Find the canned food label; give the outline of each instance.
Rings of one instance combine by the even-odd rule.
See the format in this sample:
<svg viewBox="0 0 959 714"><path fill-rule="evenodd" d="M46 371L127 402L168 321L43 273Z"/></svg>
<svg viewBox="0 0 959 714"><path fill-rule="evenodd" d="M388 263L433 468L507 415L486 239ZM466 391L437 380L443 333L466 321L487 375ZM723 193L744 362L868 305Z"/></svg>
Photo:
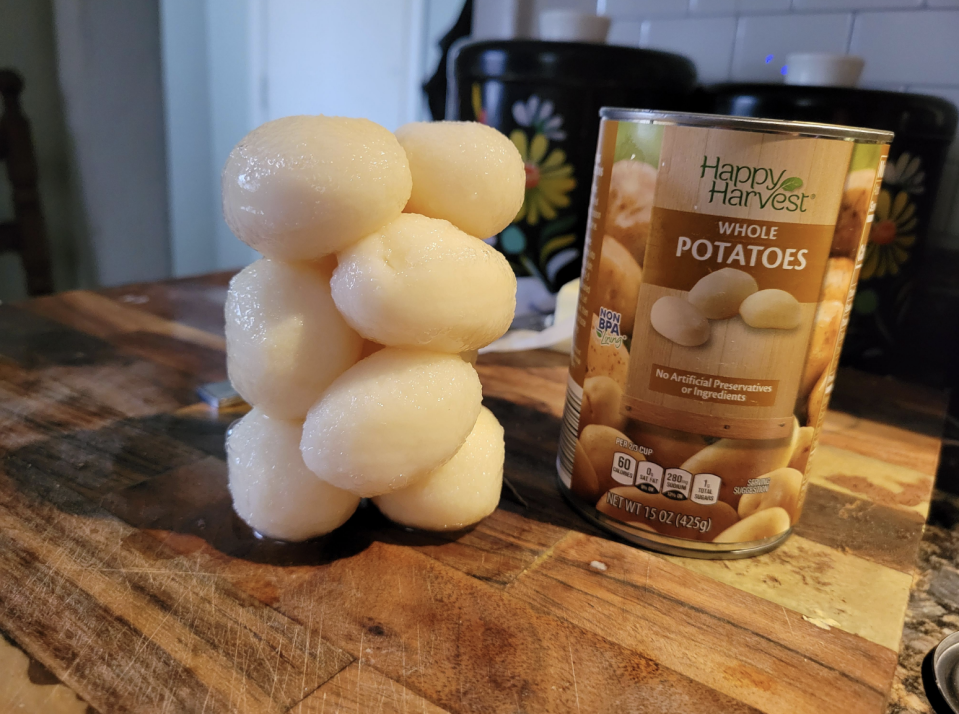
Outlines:
<svg viewBox="0 0 959 714"><path fill-rule="evenodd" d="M637 531L690 540L735 544L765 539L786 531L798 517L805 488L805 468L813 449L839 347L887 147L835 139L666 124L604 121L601 129L561 445L560 472L564 484L588 507Z"/></svg>

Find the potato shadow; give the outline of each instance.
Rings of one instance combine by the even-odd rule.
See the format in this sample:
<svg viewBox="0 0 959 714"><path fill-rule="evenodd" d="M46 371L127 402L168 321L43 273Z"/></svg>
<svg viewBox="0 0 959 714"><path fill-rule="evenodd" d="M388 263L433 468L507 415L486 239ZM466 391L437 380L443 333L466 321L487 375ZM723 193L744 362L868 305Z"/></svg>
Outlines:
<svg viewBox="0 0 959 714"><path fill-rule="evenodd" d="M190 540L169 535L199 538L222 555L271 566L319 566L356 555L377 541L397 545L434 546L457 541L473 529L442 533L421 532L390 523L372 504L364 501L349 522L329 535L299 543L288 543L260 536L235 514L228 489L224 444L227 430L238 414L192 410L187 414L166 414L121 420L98 429L59 434L23 447L2 457L2 470L26 493L71 514L104 518L109 514L176 547L190 547ZM505 474L512 488L504 486L500 508L540 522L595 535L603 535L572 510L556 487L555 458L560 419L502 399L488 398L484 401L505 427L507 455Z"/></svg>

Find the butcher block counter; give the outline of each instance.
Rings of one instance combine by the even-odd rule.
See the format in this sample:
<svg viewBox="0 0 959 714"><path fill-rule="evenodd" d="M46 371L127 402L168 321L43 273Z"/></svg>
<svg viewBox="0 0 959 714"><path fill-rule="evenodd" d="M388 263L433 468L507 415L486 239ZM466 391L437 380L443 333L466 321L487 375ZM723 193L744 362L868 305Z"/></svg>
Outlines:
<svg viewBox="0 0 959 714"><path fill-rule="evenodd" d="M439 536L391 526L372 506L362 507L346 525L325 538L294 545L259 539L231 511L224 457L224 431L244 410L217 413L197 399L198 385L225 379L222 309L228 274L57 296L0 306L0 701L0 711L100 712L699 712L883 713L893 688L903 624L938 460L945 401L942 395L855 373L843 373L812 469L805 513L793 536L776 552L743 561L710 561L663 557L623 544L590 526L570 509L555 488L555 455L566 379L565 357L544 352L481 356L478 365L486 403L506 428L506 485L498 511L470 531Z"/></svg>

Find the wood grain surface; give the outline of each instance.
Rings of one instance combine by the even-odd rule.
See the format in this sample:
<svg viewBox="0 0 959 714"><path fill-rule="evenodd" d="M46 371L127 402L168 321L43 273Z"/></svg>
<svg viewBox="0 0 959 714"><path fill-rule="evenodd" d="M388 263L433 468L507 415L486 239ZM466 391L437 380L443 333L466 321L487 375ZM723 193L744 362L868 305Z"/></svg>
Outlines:
<svg viewBox="0 0 959 714"><path fill-rule="evenodd" d="M75 292L0 308L0 666L0 711L343 712L882 712L891 685L909 586L936 463L944 401L938 396L886 383L875 408L840 386L836 400L848 413L830 413L813 470L806 512L794 536L778 551L747 561L697 561L661 557L617 542L584 521L567 506L554 485L556 444L566 378L566 358L549 352L483 356L478 365L486 402L506 428L508 481L498 511L470 531L450 534L416 533L392 525L368 505L334 534L298 545L260 539L234 515L226 485L224 432L244 409L217 413L197 401L195 387L225 377L221 311L227 275L91 293ZM852 372L839 379L859 391L877 386Z"/></svg>

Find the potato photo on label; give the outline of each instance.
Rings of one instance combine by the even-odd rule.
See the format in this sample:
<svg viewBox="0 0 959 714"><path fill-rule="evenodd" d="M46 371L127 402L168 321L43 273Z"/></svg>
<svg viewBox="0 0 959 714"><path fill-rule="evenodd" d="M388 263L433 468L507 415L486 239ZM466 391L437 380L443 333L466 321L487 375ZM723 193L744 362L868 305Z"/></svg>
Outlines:
<svg viewBox="0 0 959 714"><path fill-rule="evenodd" d="M599 425L589 425L584 429L579 441L594 470L599 493L628 482L632 483L633 479L630 474L636 462L645 460L644 456L638 452L635 445L621 432L610 427Z"/></svg>
<svg viewBox="0 0 959 714"><path fill-rule="evenodd" d="M808 396L819 376L827 370L834 356L839 339L840 330L845 308L844 303L832 300L821 302L815 316L806 363L801 379L799 393L801 398Z"/></svg>
<svg viewBox="0 0 959 714"><path fill-rule="evenodd" d="M605 236L601 253L599 268L600 277L599 281L601 288L597 298L598 304L621 315L620 330L622 334L632 334L639 289L642 277L642 270L633 257L623 246L610 236Z"/></svg>
<svg viewBox="0 0 959 714"><path fill-rule="evenodd" d="M777 289L766 289L751 294L740 305L739 312L745 323L753 328L790 330L799 326L802 318L802 314L799 302L788 292Z"/></svg>
<svg viewBox="0 0 959 714"><path fill-rule="evenodd" d="M720 543L744 543L761 540L779 535L787 531L791 527L789 513L781 507L773 507L765 510L758 511L734 524L716 536L713 542Z"/></svg>
<svg viewBox="0 0 959 714"><path fill-rule="evenodd" d="M579 433L588 425L593 424L604 425L622 431L627 419L621 412L622 389L616 381L606 376L597 376L588 378L584 381L582 402L579 423Z"/></svg>
<svg viewBox="0 0 959 714"><path fill-rule="evenodd" d="M586 377L603 376L609 377L621 387L625 386L629 368L629 351L622 342L613 341L604 343L604 339L599 330L599 318L595 314L592 319L593 328L590 333L588 345Z"/></svg>
<svg viewBox="0 0 959 714"><path fill-rule="evenodd" d="M611 172L606 229L607 233L628 250L640 266L643 264L650 227L650 222L657 176L657 169L642 161L624 159L614 163Z"/></svg>
<svg viewBox="0 0 959 714"><path fill-rule="evenodd" d="M800 510L800 502L803 480L803 473L794 468L784 467L773 471L760 478L769 480L767 491L759 493L750 493L742 496L737 509L740 518L745 518L757 512L774 507L781 507L789 514L791 522L795 523L798 518Z"/></svg>
<svg viewBox="0 0 959 714"><path fill-rule="evenodd" d="M703 449L683 463L681 468L694 475L703 473L716 475L723 479L719 498L734 507L738 507L742 494L735 492L737 488L749 487L749 481L788 464L798 440L799 428L797 422L790 437L772 440L743 440L721 439Z"/></svg>
<svg viewBox="0 0 959 714"><path fill-rule="evenodd" d="M693 456L703 450L707 445L706 440L700 435L642 422L630 420L627 425L625 432L636 444L652 451L648 455L648 459L666 468L679 467Z"/></svg>
<svg viewBox="0 0 959 714"><path fill-rule="evenodd" d="M653 304L650 314L650 324L659 334L677 344L687 347L697 347L708 341L711 333L709 322L701 311L687 300L677 296L665 296L660 298Z"/></svg>
<svg viewBox="0 0 959 714"><path fill-rule="evenodd" d="M743 301L759 289L754 277L744 271L732 268L723 268L701 278L690 291L687 297L688 302L698 309L706 318L715 320L731 318L738 314Z"/></svg>

